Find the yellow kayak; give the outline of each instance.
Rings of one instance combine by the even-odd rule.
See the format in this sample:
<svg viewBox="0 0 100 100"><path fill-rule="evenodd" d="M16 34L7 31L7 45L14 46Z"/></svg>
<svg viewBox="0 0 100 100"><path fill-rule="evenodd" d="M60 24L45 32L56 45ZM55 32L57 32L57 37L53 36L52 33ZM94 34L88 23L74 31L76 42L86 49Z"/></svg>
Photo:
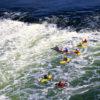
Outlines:
<svg viewBox="0 0 100 100"><path fill-rule="evenodd" d="M77 47L82 48L87 48L88 44L86 43L81 43L77 45Z"/></svg>
<svg viewBox="0 0 100 100"><path fill-rule="evenodd" d="M67 61L62 60L61 62L60 60L60 64L66 64L70 62L71 60L69 57Z"/></svg>
<svg viewBox="0 0 100 100"><path fill-rule="evenodd" d="M77 52L77 55L81 55L80 51L78 54Z"/></svg>
<svg viewBox="0 0 100 100"><path fill-rule="evenodd" d="M44 78L40 79L40 83L46 83L51 80L53 79L51 78L53 78L51 74L49 74L48 73L47 78Z"/></svg>
<svg viewBox="0 0 100 100"><path fill-rule="evenodd" d="M48 81L48 79L42 79L41 78L40 83L47 83Z"/></svg>
<svg viewBox="0 0 100 100"><path fill-rule="evenodd" d="M77 56L81 55L80 51L76 53L75 49L73 52L77 55L79 55Z"/></svg>

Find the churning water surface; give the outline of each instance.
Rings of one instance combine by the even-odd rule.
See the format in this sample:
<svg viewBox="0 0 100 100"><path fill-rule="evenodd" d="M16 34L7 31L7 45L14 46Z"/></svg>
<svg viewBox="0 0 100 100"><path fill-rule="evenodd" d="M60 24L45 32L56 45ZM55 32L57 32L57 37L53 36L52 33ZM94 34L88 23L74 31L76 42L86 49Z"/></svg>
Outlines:
<svg viewBox="0 0 100 100"><path fill-rule="evenodd" d="M100 98L100 81L99 83L100 77L100 40L100 7L99 9L100 1L98 0L52 0L49 1L47 0L2 0L0 2L0 100L99 100ZM63 65L59 64L59 62L63 57L64 55L58 53L51 49L53 47L57 45L60 47L66 47L70 50L77 49L76 45L85 37L88 41L88 47L79 50L82 52L80 56L73 57L71 62L67 64ZM40 84L39 80L43 75L48 73L49 71L53 76L53 80L48 83L44 85ZM69 84L68 88L60 89L55 88L55 83L63 79L64 80L68 80Z"/></svg>

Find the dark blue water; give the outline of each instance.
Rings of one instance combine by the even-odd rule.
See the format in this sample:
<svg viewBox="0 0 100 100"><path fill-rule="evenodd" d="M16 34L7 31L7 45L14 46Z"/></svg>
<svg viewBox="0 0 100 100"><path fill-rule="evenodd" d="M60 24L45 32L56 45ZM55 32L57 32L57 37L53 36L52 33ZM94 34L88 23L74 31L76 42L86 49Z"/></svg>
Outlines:
<svg viewBox="0 0 100 100"><path fill-rule="evenodd" d="M100 0L0 0L0 7L3 8L7 8L11 9L16 8L28 9L28 8L32 11L33 9L34 14L46 14L44 13L48 14L52 12L63 11L73 10L78 9L87 9L95 7L100 5Z"/></svg>
<svg viewBox="0 0 100 100"><path fill-rule="evenodd" d="M64 28L70 26L71 28L75 28L76 31L78 31L84 28L88 28L89 29L91 28L95 30L96 28L96 30L100 28L100 16L99 18L100 12L100 0L0 0L0 18L10 18L14 20L24 21L25 22L33 22L37 23L38 22L42 22L46 20L47 22L57 24L58 27L62 27Z"/></svg>
<svg viewBox="0 0 100 100"><path fill-rule="evenodd" d="M100 5L100 0L0 0L0 8L3 8L15 11L27 11L27 12L31 11L35 17L36 16L49 15L51 14L60 13L71 10L77 11L76 10L90 9L94 9Z"/></svg>

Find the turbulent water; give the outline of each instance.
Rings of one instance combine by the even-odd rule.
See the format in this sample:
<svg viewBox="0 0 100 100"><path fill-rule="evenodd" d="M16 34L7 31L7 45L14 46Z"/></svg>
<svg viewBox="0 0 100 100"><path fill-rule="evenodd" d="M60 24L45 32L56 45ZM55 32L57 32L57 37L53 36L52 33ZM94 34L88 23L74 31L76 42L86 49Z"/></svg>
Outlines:
<svg viewBox="0 0 100 100"><path fill-rule="evenodd" d="M83 5L81 10L81 4L78 3L78 0L76 0L77 2L71 6L66 7L66 4L68 5L72 2L65 3L64 4L65 0L61 3L57 2L56 0L49 2L50 5L48 6L48 2L45 0L45 7L43 3L38 4L40 0L36 3L35 1L29 0L31 3L22 1L24 0L19 0L16 2L11 1L11 5L8 5L7 0L1 1L0 16L0 100L99 100L100 98L100 17L99 0L97 4L97 2L87 3ZM77 44L82 41L85 37L88 41L88 47L80 49L82 55L73 57L71 62L67 64L63 65L59 64L59 62L64 56L64 54L60 54L51 49L52 48L57 45L60 47L66 47L70 50L76 49ZM46 84L40 84L39 79L45 74L50 72L53 76L53 80ZM69 86L63 89L59 89L55 88L55 84L61 80L68 80ZM34 6L32 9L28 6L31 5L34 4ZM85 7L91 5L88 9ZM76 8L72 10L72 6ZM79 3L83 3L85 1L81 0L83 1ZM49 6L53 4L52 8ZM27 8L23 8L24 5ZM60 9L56 9L57 6ZM73 2L75 0L70 0ZM22 6L17 6L20 4ZM94 4L97 6L95 8Z"/></svg>

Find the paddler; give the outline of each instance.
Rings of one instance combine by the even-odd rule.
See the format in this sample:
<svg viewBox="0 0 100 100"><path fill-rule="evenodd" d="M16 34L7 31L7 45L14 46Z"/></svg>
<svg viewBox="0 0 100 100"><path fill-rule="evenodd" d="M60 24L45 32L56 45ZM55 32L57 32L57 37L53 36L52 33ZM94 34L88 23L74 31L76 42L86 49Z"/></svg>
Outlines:
<svg viewBox="0 0 100 100"><path fill-rule="evenodd" d="M76 48L73 52L78 55L80 55L80 51L77 49Z"/></svg>
<svg viewBox="0 0 100 100"><path fill-rule="evenodd" d="M60 64L66 64L70 62L71 60L71 58L67 58L65 55L62 61L60 61Z"/></svg>
<svg viewBox="0 0 100 100"><path fill-rule="evenodd" d="M52 80L53 77L52 76L49 72L48 74L43 76L44 77L40 79L40 82L42 83L46 83L51 80Z"/></svg>
<svg viewBox="0 0 100 100"><path fill-rule="evenodd" d="M60 81L54 85L58 88L61 88L68 87L68 82L63 80Z"/></svg>
<svg viewBox="0 0 100 100"><path fill-rule="evenodd" d="M68 56L64 56L63 61L69 62L69 58L66 57Z"/></svg>
<svg viewBox="0 0 100 100"><path fill-rule="evenodd" d="M89 42L86 40L88 39L84 39L83 41L82 39L82 44Z"/></svg>
<svg viewBox="0 0 100 100"><path fill-rule="evenodd" d="M84 48L86 48L88 43L87 39L83 39L85 40L81 40L83 41L77 45L77 47Z"/></svg>
<svg viewBox="0 0 100 100"><path fill-rule="evenodd" d="M65 47L63 51L61 52L68 54L69 52L67 48Z"/></svg>

